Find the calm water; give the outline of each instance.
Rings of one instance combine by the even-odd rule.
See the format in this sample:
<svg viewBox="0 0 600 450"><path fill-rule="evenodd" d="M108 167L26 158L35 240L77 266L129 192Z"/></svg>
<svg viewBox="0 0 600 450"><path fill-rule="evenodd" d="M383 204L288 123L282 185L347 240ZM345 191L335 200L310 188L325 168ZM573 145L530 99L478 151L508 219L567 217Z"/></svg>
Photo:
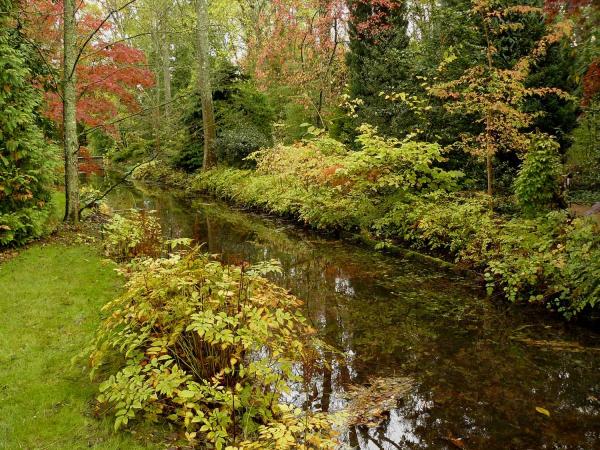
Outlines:
<svg viewBox="0 0 600 450"><path fill-rule="evenodd" d="M414 389L378 428L353 427L344 434L349 447L360 449L600 449L600 333L587 328L566 324L542 313L491 301L473 283L421 262L386 256L306 231L280 221L240 211L209 199L186 200L159 189L141 185L118 188L108 199L114 209L143 208L156 210L168 237L191 237L205 244L208 251L221 254L226 262L257 261L274 258L280 260L284 271L273 279L305 301L306 313L325 339L343 352L343 356L332 359L331 368L315 376L310 398L314 407L328 412L344 407L344 393L348 385L365 383L372 377L408 376L415 379ZM550 418L536 411L537 406L550 411ZM567 350L548 345L544 340L567 346Z"/></svg>

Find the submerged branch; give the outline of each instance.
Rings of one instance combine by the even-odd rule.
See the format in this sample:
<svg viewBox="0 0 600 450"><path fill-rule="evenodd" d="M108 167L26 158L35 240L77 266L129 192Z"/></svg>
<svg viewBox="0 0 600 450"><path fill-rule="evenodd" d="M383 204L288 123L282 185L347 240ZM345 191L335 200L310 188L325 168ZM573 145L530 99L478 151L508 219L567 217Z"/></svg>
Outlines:
<svg viewBox="0 0 600 450"><path fill-rule="evenodd" d="M86 209L90 208L96 203L104 198L117 187L126 181L129 177L136 169L142 165L153 161L158 157L158 153L155 153L150 159L142 161L134 166L120 179L106 190L100 195L91 200L79 209L79 215Z"/></svg>

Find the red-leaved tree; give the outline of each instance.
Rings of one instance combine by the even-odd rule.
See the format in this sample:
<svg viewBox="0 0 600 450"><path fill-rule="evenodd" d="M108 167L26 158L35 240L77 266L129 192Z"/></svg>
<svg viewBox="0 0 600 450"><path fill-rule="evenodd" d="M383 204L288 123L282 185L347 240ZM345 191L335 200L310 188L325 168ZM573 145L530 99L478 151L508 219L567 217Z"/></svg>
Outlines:
<svg viewBox="0 0 600 450"><path fill-rule="evenodd" d="M77 82L77 122L83 126L104 128L107 133L114 135L118 130L110 123L122 112L136 112L140 106L139 99L143 90L154 85L153 73L147 68L145 54L117 37L111 24L93 7L80 2L77 14L77 40L81 50L76 68ZM28 0L24 3L22 18L26 34L36 47L48 66L55 73L60 72L62 57L62 0ZM47 101L45 111L48 117L60 125L62 114L62 105L59 83L50 77L46 81L45 97Z"/></svg>
<svg viewBox="0 0 600 450"><path fill-rule="evenodd" d="M345 48L347 11L344 0L273 0L268 8L261 9L258 19L257 34L248 37L248 55L246 61L247 67L253 71L260 84L266 88L276 85L289 87L294 94L298 102L314 112L318 121L323 125L323 112L342 91L343 87L344 69L343 61Z"/></svg>

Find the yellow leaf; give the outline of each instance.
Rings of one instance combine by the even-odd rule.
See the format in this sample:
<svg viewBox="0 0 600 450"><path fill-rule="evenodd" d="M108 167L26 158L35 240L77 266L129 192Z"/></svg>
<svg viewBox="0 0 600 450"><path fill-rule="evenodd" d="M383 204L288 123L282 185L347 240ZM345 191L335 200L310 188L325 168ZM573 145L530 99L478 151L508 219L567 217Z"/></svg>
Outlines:
<svg viewBox="0 0 600 450"><path fill-rule="evenodd" d="M549 417L550 417L550 412L546 409L538 406L538 407L535 408L538 413L545 415Z"/></svg>

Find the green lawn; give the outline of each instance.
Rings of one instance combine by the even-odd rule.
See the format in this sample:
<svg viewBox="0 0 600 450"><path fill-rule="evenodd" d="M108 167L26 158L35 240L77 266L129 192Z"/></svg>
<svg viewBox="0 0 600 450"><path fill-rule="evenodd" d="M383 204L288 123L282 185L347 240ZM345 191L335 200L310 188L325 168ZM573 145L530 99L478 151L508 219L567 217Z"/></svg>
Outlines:
<svg viewBox="0 0 600 450"><path fill-rule="evenodd" d="M100 319L100 307L119 292L122 281L114 270L114 265L103 261L94 249L81 246L68 246L52 243L47 245L36 244L13 259L0 265L0 449L131 449L148 447L128 434L114 434L108 420L101 421L92 416L92 403L96 389L83 369L84 362L74 366L70 361L89 341Z"/></svg>

